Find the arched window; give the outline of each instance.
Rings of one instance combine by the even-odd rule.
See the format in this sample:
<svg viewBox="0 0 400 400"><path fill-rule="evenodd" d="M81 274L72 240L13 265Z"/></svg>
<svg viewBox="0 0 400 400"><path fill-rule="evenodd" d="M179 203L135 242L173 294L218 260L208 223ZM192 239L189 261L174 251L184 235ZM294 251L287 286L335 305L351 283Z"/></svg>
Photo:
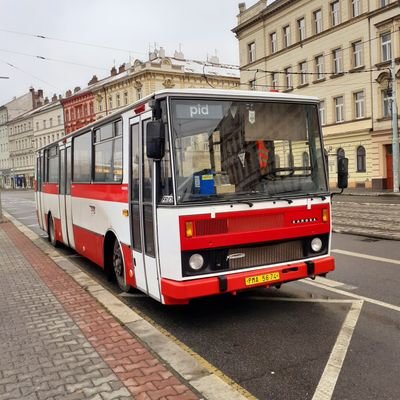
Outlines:
<svg viewBox="0 0 400 400"><path fill-rule="evenodd" d="M337 165L339 160L339 159L344 158L345 158L345 152L343 148L338 148L336 153L337 155Z"/></svg>
<svg viewBox="0 0 400 400"><path fill-rule="evenodd" d="M358 146L357 149L357 172L366 172L366 152L364 147L362 146Z"/></svg>

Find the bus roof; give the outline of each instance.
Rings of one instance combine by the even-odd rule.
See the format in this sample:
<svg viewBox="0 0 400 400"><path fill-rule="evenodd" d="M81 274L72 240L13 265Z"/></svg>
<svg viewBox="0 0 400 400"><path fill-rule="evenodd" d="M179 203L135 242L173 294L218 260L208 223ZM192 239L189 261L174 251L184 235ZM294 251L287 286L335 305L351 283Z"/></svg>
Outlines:
<svg viewBox="0 0 400 400"><path fill-rule="evenodd" d="M135 102L125 106L119 110L89 124L55 141L36 150L38 152L68 138L84 132L99 124L102 124L129 110L131 110L147 102L152 99L158 99L168 97L184 97L209 98L213 97L221 99L238 100L286 101L298 103L315 104L319 104L319 98L311 96L305 96L287 93L269 91L269 92L237 90L235 89L227 90L208 88L203 89L165 89L157 91Z"/></svg>

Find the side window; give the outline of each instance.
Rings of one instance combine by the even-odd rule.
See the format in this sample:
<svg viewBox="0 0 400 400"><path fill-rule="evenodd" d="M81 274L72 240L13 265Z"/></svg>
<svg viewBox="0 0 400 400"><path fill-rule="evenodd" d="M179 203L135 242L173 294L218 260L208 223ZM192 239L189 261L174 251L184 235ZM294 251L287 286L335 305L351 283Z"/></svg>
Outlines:
<svg viewBox="0 0 400 400"><path fill-rule="evenodd" d="M97 182L122 183L122 120L119 121L110 123L99 128L94 131L94 181Z"/></svg>
<svg viewBox="0 0 400 400"><path fill-rule="evenodd" d="M47 178L48 176L47 182L52 183L58 183L59 181L59 160L58 147L54 146L47 150L47 159L48 157L47 166Z"/></svg>
<svg viewBox="0 0 400 400"><path fill-rule="evenodd" d="M71 185L72 172L71 165L71 147L67 147L69 148L66 148L66 195L70 195Z"/></svg>
<svg viewBox="0 0 400 400"><path fill-rule="evenodd" d="M91 133L90 131L73 139L73 182L91 182L91 150L92 146L91 139Z"/></svg>

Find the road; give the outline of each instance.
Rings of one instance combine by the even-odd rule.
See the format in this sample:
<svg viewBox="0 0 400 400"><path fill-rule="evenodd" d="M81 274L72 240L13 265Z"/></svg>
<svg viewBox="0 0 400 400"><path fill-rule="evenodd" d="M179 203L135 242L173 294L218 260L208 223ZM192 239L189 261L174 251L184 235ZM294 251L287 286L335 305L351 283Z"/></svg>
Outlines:
<svg viewBox="0 0 400 400"><path fill-rule="evenodd" d="M198 357L219 370L222 377L233 380L257 398L278 400L319 399L351 400L384 399L398 400L400 396L399 363L400 357L400 296L398 286L400 271L400 247L398 242L344 234L333 234L332 248L337 264L336 271L330 274L327 279L309 280L287 284L280 289L257 289L233 296L219 296L195 301L188 306L176 307L165 307L138 292L128 295L120 293L116 287L108 282L98 268L69 249L62 248L59 250L147 319L164 330ZM46 235L37 226L32 192L3 192L3 206L6 211L46 239ZM370 209L380 209L382 205L375 203Z"/></svg>

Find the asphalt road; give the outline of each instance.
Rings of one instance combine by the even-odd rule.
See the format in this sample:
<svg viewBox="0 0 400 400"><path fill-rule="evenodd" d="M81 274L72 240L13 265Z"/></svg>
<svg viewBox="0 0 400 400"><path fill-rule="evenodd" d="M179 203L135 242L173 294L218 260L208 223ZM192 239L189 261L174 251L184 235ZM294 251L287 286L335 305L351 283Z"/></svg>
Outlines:
<svg viewBox="0 0 400 400"><path fill-rule="evenodd" d="M400 274L400 247L398 241L372 239L367 237L338 234L334 234L332 248L337 263L336 270L325 279L314 281L308 280L288 284L279 289L258 289L232 296L219 296L195 301L188 306L176 307L165 307L138 292L131 295L120 294L116 287L108 282L98 268L69 249L63 248L59 250L146 318L161 327L259 399L287 400L310 399L387 399L398 400L400 396L399 364L400 356L400 292L398 286ZM37 226L32 192L2 192L3 207L9 213L36 232L46 236Z"/></svg>

